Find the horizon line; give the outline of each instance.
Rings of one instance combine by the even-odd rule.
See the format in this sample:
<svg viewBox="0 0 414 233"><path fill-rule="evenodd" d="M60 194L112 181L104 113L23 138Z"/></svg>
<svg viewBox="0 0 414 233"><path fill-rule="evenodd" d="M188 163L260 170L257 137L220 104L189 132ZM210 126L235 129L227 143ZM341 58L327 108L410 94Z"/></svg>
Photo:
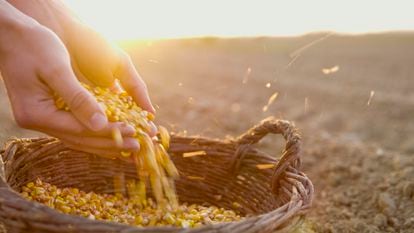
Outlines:
<svg viewBox="0 0 414 233"><path fill-rule="evenodd" d="M255 35L235 36L229 35L208 35L210 34L202 35L187 36L155 37L139 37L123 39L112 39L111 41L118 43L120 42L137 41L153 41L176 40L180 40L203 39L244 39L267 38L296 38L309 36L313 35L328 34L333 34L330 36L364 36L371 35L394 34L414 34L414 29L400 29L394 30L389 30L370 31L364 32L342 32L330 30L326 30L316 31L286 35L273 35L269 34Z"/></svg>

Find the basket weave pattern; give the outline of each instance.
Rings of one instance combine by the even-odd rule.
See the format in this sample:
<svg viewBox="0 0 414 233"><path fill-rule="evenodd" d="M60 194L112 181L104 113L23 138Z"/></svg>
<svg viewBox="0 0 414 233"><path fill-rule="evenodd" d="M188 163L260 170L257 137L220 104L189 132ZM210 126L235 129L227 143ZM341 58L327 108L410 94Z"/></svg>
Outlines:
<svg viewBox="0 0 414 233"><path fill-rule="evenodd" d="M117 159L113 160L82 152L69 149L56 138L12 139L1 152L3 163L0 163L0 222L3 222L9 232L160 232L194 233L219 232L282 232L298 222L310 207L313 195L313 185L306 175L299 170L301 162L300 156L301 142L300 136L294 126L287 121L270 118L265 120L234 140L221 141L197 137L183 137L172 135L169 152L180 173L180 177L175 183L180 202L214 205L238 211L248 217L237 222L215 224L192 229L169 227L152 227L140 228L116 223L90 220L85 218L63 214L43 205L23 199L16 191L20 191L21 186L38 178L61 187L76 187L87 192L113 193L113 177L123 172L126 179L137 179L135 165L127 161ZM252 146L269 133L281 134L287 143L280 159L275 159ZM184 158L182 153L203 150L207 155ZM259 170L256 164L275 164L275 168ZM235 207L234 202L240 203L240 207Z"/></svg>

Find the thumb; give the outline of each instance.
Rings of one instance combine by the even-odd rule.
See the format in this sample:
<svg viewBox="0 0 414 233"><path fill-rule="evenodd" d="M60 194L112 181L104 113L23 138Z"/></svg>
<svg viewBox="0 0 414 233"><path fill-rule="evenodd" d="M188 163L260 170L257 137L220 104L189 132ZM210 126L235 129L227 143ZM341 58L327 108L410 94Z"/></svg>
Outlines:
<svg viewBox="0 0 414 233"><path fill-rule="evenodd" d="M72 113L82 124L88 128L93 131L99 131L107 127L108 121L104 111L98 103L93 95L88 92L80 83L76 78L72 70L69 65L68 67L63 67L60 71L49 77L48 78L50 87L58 94L69 107Z"/></svg>
<svg viewBox="0 0 414 233"><path fill-rule="evenodd" d="M149 96L147 87L144 81L139 74L135 68L133 63L128 55L124 55L121 61L120 67L118 69L116 73L122 85L125 89L133 98L138 105L144 109L150 112L155 113L155 109L152 104Z"/></svg>

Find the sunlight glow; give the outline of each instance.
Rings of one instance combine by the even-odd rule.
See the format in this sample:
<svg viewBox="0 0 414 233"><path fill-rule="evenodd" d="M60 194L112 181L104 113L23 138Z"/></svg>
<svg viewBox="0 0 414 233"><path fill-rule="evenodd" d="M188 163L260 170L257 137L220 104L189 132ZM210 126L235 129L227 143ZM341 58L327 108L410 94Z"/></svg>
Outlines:
<svg viewBox="0 0 414 233"><path fill-rule="evenodd" d="M414 7L414 2L409 0L382 1L364 0L345 0L341 1L333 0L292 0L288 1L270 0L243 1L227 0L172 0L168 1L158 0L66 0L66 2L82 20L110 39L133 39L193 37L204 36L253 36L272 35L277 36L301 34L314 31L331 31L351 33L358 33L397 30L414 30L414 15L412 11Z"/></svg>

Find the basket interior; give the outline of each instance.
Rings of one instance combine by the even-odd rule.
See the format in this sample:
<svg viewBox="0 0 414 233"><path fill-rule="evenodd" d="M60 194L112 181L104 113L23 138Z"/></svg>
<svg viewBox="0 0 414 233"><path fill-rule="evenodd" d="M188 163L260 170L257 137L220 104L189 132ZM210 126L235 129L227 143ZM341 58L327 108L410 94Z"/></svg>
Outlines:
<svg viewBox="0 0 414 233"><path fill-rule="evenodd" d="M171 147L169 152L180 173L180 177L176 182L177 194L181 203L212 205L234 210L243 215L255 215L265 213L273 210L284 204L271 190L271 178L273 169L259 170L255 165L263 163L276 163L274 159L252 148L245 151L237 172L230 169L236 153L235 144L204 139L184 138L173 138ZM19 191L21 186L38 178L42 180L53 184L59 187L75 187L87 192L92 191L99 193L114 193L113 176L123 174L126 179L138 179L134 163L117 159L108 159L94 155L68 149L58 140L50 140L40 143L33 143L28 140L18 147L11 158L4 155L6 160L5 167L6 180L14 190ZM205 151L206 155L184 158L182 153L201 150Z"/></svg>

